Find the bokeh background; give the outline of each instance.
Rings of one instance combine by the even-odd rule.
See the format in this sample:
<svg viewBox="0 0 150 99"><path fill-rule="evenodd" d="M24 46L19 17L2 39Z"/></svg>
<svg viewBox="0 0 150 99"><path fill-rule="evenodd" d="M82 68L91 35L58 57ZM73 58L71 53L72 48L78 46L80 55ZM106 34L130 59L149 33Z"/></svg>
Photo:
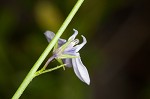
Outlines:
<svg viewBox="0 0 150 99"><path fill-rule="evenodd" d="M149 0L85 0L82 6L62 36L62 38L68 38L73 32L73 28L77 29L79 32L78 38L82 39L80 35L83 35L87 38L88 42L84 48L80 51L82 60L89 72L91 80L91 85L89 86L79 80L74 74L73 69L69 68L65 70L61 69L40 76L34 79L33 80L24 92L20 99L150 99L150 5ZM78 0L0 0L0 99L10 99L28 72L46 47L48 43L43 34L46 30L50 30L56 33L59 28L76 2ZM49 65L49 68L59 64L55 61Z"/></svg>

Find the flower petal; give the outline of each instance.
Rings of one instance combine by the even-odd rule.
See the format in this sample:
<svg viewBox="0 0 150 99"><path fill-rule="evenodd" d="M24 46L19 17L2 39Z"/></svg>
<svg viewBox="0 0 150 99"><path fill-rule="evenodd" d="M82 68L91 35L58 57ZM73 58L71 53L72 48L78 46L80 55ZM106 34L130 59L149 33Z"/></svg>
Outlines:
<svg viewBox="0 0 150 99"><path fill-rule="evenodd" d="M50 31L47 31L43 34L45 35L48 42L49 42L54 38L55 34L54 33Z"/></svg>
<svg viewBox="0 0 150 99"><path fill-rule="evenodd" d="M75 73L80 80L88 84L89 85L90 84L90 80L88 72L86 68L83 64L80 58L72 58L72 62L74 70Z"/></svg>
<svg viewBox="0 0 150 99"><path fill-rule="evenodd" d="M66 64L66 67L72 67L72 62L71 58L66 58L68 59L63 59L64 64Z"/></svg>
<svg viewBox="0 0 150 99"><path fill-rule="evenodd" d="M59 38L58 41L58 43L59 47L66 43L66 40L64 39Z"/></svg>
<svg viewBox="0 0 150 99"><path fill-rule="evenodd" d="M48 41L49 42L54 38L55 34L51 31L47 31L43 34L47 37L46 38ZM66 41L67 40L59 38L58 40L58 44L59 46L63 45Z"/></svg>
<svg viewBox="0 0 150 99"><path fill-rule="evenodd" d="M81 44L77 45L74 47L76 50L77 53L87 42L86 38L82 35L81 35L83 39L83 42Z"/></svg>
<svg viewBox="0 0 150 99"><path fill-rule="evenodd" d="M69 37L68 42L70 40L74 40L78 33L78 31L74 29L73 28L74 34L73 35Z"/></svg>

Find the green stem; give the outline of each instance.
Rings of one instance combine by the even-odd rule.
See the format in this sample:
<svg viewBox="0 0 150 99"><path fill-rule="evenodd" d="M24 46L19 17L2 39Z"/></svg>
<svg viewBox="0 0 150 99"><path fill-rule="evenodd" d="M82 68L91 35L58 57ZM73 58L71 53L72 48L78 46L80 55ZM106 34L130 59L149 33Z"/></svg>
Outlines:
<svg viewBox="0 0 150 99"><path fill-rule="evenodd" d="M53 68L42 71L40 70L35 73L35 77L45 73L53 71L60 68L65 66L65 64L59 66L57 66Z"/></svg>
<svg viewBox="0 0 150 99"><path fill-rule="evenodd" d="M19 87L16 92L13 96L12 99L19 99L19 98L22 94L24 90L25 90L28 85L32 80L34 77L36 72L44 60L52 49L62 34L67 27L70 22L80 7L84 0L78 0L78 1L75 5L70 13L60 28L56 34L56 35L53 39L49 44L42 54L41 55L37 61L33 66L23 81Z"/></svg>

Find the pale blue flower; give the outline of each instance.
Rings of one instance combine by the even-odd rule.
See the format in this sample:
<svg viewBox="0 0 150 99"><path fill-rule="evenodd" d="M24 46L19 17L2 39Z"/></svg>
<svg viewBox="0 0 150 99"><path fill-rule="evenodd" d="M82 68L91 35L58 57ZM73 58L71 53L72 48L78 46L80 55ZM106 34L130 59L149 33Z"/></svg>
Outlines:
<svg viewBox="0 0 150 99"><path fill-rule="evenodd" d="M67 41L64 39L60 39L58 40L58 44L55 45L54 49L53 54L55 57L55 59L62 59L63 63L66 64L66 67L73 67L75 73L80 80L88 84L88 85L90 84L90 80L88 72L86 68L83 64L81 60L80 53L79 55L79 50L87 43L86 39L82 34L83 41L80 45L79 43L78 45L79 41L78 39L75 39L78 33L78 31L74 29L72 30L74 30L74 34L70 37L69 38ZM55 35L54 33L50 31L47 31L44 33L49 43L52 40Z"/></svg>

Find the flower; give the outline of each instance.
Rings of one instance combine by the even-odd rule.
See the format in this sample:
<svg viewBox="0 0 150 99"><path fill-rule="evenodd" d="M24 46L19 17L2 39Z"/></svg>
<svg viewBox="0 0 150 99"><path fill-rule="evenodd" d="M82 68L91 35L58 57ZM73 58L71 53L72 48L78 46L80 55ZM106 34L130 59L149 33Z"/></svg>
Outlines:
<svg viewBox="0 0 150 99"><path fill-rule="evenodd" d="M74 33L67 41L64 39L59 38L58 42L55 46L54 49L53 54L55 57L55 59L62 59L63 63L66 64L66 67L73 67L75 73L78 78L82 81L88 84L88 85L90 84L90 80L89 76L88 71L84 65L83 64L81 60L80 53L79 55L79 50L87 43L86 38L82 35L81 35L83 39L83 41L80 45L79 43L78 45L79 41L78 39L75 39L78 33L78 31L74 29L73 28ZM55 35L54 33L50 31L47 31L44 33L48 41L49 42L53 39Z"/></svg>

